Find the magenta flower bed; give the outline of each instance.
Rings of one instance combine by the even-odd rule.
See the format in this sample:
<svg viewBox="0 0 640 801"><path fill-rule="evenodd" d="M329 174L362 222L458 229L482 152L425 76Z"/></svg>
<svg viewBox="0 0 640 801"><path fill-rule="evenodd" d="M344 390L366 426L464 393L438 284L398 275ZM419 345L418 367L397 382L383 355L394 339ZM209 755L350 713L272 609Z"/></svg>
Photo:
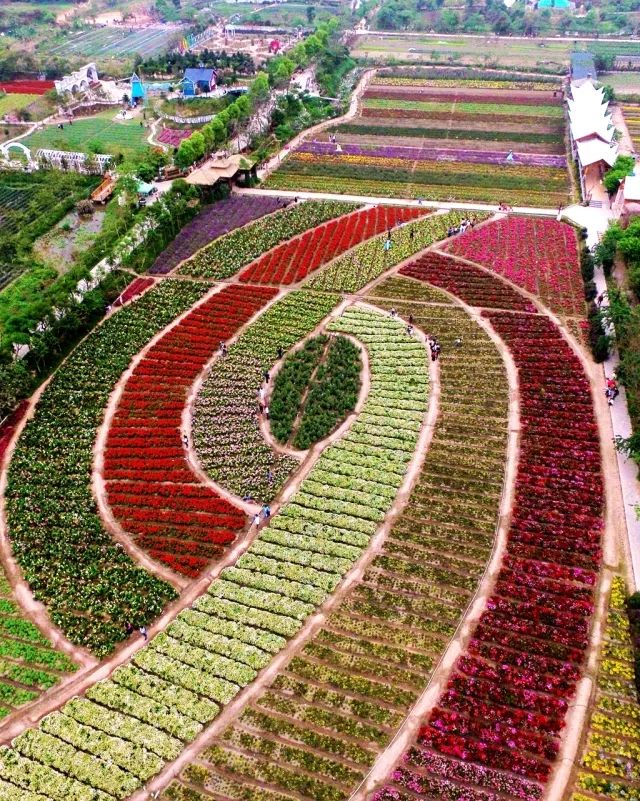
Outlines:
<svg viewBox="0 0 640 801"><path fill-rule="evenodd" d="M190 257L201 248L219 237L265 215L285 207L288 202L278 198L257 196L247 197L232 195L205 208L183 228L175 239L157 258L149 271L152 274L167 274L177 267L181 262Z"/></svg>
<svg viewBox="0 0 640 801"><path fill-rule="evenodd" d="M389 776L388 784L373 796L374 801L403 801L416 795L454 801L538 800L557 760L565 717L582 672L593 610L593 592L600 563L603 499L598 432L593 410L589 383L580 362L551 320L541 315L496 311L482 312L509 347L519 374L522 434L512 519L505 555L495 588L465 653L458 659L443 695L419 731L417 741ZM435 274L428 281L439 284Z"/></svg>
<svg viewBox="0 0 640 801"><path fill-rule="evenodd" d="M168 128L164 128L160 134L156 137L158 142L170 145L175 147L179 146L181 141L191 136L192 131L186 130L176 130Z"/></svg>
<svg viewBox="0 0 640 801"><path fill-rule="evenodd" d="M572 227L555 219L510 217L470 230L447 243L444 250L489 268L510 280L518 286L538 296L547 307L559 314L581 317L585 317L585 307L583 283L580 271L576 233Z"/></svg>
<svg viewBox="0 0 640 801"><path fill-rule="evenodd" d="M346 143L341 145L343 155L352 155L425 161L450 160L485 164L504 164L508 151L503 153L492 151L470 150L463 149L421 148L402 146L363 146ZM566 168L566 157L557 155L514 153L514 165ZM302 143L296 150L319 155L336 155L336 145L329 142L312 141Z"/></svg>

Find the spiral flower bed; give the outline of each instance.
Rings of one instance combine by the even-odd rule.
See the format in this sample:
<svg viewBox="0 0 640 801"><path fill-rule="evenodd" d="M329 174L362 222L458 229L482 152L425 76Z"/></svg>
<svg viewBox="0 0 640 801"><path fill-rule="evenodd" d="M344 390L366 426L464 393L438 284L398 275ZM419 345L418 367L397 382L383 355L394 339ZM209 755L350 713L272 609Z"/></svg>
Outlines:
<svg viewBox="0 0 640 801"><path fill-rule="evenodd" d="M104 458L104 478L111 510L123 529L132 536L137 546L162 563L187 576L196 576L233 541L245 524L245 514L210 489L200 484L185 461L185 451L181 436L181 416L190 387L221 341L226 340L276 294L276 290L264 287L230 286L215 294L167 332L145 355L128 379L109 429Z"/></svg>

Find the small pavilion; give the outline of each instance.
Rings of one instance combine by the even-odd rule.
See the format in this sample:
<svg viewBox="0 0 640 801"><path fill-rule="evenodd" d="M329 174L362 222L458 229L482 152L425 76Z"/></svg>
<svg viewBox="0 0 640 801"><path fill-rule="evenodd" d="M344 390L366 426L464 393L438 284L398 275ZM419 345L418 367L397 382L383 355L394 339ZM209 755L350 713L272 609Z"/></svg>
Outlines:
<svg viewBox="0 0 640 801"><path fill-rule="evenodd" d="M249 180L257 177L257 169L254 161L242 155L233 155L226 158L208 162L191 172L185 180L192 185L207 187L213 187L219 184L225 184L230 188L235 183L248 184Z"/></svg>

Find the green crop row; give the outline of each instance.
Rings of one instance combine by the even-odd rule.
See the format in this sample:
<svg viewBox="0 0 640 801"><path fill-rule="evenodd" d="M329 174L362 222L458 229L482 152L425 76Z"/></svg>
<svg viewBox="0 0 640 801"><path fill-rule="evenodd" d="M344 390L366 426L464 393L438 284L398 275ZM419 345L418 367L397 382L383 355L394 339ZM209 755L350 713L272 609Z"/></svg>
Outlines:
<svg viewBox="0 0 640 801"><path fill-rule="evenodd" d="M515 144L525 143L540 144L561 144L563 138L556 134L518 132L455 129L447 132L447 139L474 141L492 141L511 142ZM345 123L335 127L335 132L339 134L347 134L375 136L410 137L422 139L443 139L443 128L430 128L388 125L374 125L363 123Z"/></svg>
<svg viewBox="0 0 640 801"><path fill-rule="evenodd" d="M365 96L362 107L369 108L396 109L414 110L427 112L450 111L471 115L482 114L489 114L511 118L515 116L563 118L563 108L558 105L545 105L541 103L536 105L508 104L495 103L475 102L455 101L451 99L447 101L429 101L376 98L369 98Z"/></svg>

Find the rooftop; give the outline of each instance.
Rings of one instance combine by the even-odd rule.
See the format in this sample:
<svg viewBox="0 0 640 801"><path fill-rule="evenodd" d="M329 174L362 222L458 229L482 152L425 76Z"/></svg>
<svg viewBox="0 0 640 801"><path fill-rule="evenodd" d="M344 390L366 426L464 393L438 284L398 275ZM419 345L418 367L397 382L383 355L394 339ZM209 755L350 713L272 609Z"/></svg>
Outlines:
<svg viewBox="0 0 640 801"><path fill-rule="evenodd" d="M585 51L571 53L571 76L572 80L580 80L588 78L597 79L596 67L593 54Z"/></svg>

